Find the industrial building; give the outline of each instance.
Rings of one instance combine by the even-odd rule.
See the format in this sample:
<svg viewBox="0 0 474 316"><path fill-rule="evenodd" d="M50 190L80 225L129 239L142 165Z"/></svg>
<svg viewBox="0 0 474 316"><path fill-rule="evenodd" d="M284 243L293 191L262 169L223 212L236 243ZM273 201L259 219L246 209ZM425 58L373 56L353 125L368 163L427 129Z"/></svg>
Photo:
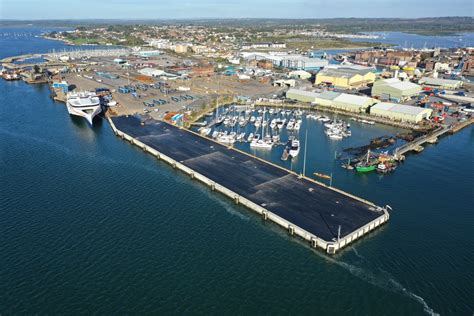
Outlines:
<svg viewBox="0 0 474 316"><path fill-rule="evenodd" d="M344 65L343 66L337 65L330 65L319 72L316 76L315 85L325 84L342 88L347 89L352 89L362 87L372 83L374 83L376 77L374 69L367 67L355 65L348 66Z"/></svg>
<svg viewBox="0 0 474 316"><path fill-rule="evenodd" d="M141 57L144 58L154 57L159 56L163 54L163 52L159 50L148 50L146 51L140 51L136 53L136 55Z"/></svg>
<svg viewBox="0 0 474 316"><path fill-rule="evenodd" d="M306 57L299 54L291 54L275 52L265 53L267 52L244 52L240 55L248 62L255 60L255 61L266 60L272 62L274 67L281 67L290 69L303 70L318 70L326 66L330 63L327 59L313 58Z"/></svg>
<svg viewBox="0 0 474 316"><path fill-rule="evenodd" d="M250 49L261 49L259 48L265 49L272 48L277 49L286 48L286 44L283 42L277 42L273 43L269 42L260 42L256 43L243 43L241 47L241 49L245 49L243 50Z"/></svg>
<svg viewBox="0 0 474 316"><path fill-rule="evenodd" d="M388 100L398 102L402 102L411 98L411 97L419 95L421 91L421 87L414 83L407 81L401 81L396 78L392 78L388 79L375 81L372 88L371 96L379 98L383 100Z"/></svg>
<svg viewBox="0 0 474 316"><path fill-rule="evenodd" d="M151 68L145 68L138 70L139 73L146 76L153 77L159 77L165 75L165 72L162 70Z"/></svg>
<svg viewBox="0 0 474 316"><path fill-rule="evenodd" d="M414 123L418 123L424 119L429 119L432 113L432 109L400 104L382 102L376 104L370 108L370 114L374 116L386 118L397 121Z"/></svg>
<svg viewBox="0 0 474 316"><path fill-rule="evenodd" d="M309 91L294 89L289 89L286 93L286 98L302 102L309 102L314 103L320 95L321 94Z"/></svg>
<svg viewBox="0 0 474 316"><path fill-rule="evenodd" d="M343 111L359 113L365 113L369 107L375 103L375 100L369 97L342 93L336 97L331 101L330 107L338 109Z"/></svg>
<svg viewBox="0 0 474 316"><path fill-rule="evenodd" d="M462 81L458 80L454 80L438 78L423 77L419 80L419 84L430 87L434 88L443 89L447 89L454 90L460 88L462 85Z"/></svg>
<svg viewBox="0 0 474 316"><path fill-rule="evenodd" d="M294 89L289 89L286 95L287 98L303 102L309 102L314 104L348 112L365 113L369 107L375 103L374 99L364 96L341 93L330 91L326 91L321 93L317 93L309 91Z"/></svg>

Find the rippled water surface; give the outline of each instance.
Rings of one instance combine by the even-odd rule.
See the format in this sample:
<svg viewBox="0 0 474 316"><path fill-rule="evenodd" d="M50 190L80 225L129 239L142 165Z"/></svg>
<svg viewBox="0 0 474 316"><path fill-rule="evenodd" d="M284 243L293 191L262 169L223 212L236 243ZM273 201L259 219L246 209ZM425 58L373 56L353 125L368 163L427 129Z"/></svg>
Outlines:
<svg viewBox="0 0 474 316"><path fill-rule="evenodd" d="M313 250L281 230L206 188L113 135L107 123L99 120L92 130L83 120L71 118L63 105L52 102L47 87L0 80L0 255L0 314L64 314L97 312L105 314L154 313L250 314L411 315L438 313L445 315L471 315L473 310L474 274L473 196L474 173L472 168L474 137L472 127L445 138L418 155L412 156L391 176L359 175L337 168L336 186L380 204L388 203L394 208L390 222L381 229L331 258ZM309 165L324 172L332 171L332 152L316 149ZM31 49L26 42L17 48L21 52Z"/></svg>

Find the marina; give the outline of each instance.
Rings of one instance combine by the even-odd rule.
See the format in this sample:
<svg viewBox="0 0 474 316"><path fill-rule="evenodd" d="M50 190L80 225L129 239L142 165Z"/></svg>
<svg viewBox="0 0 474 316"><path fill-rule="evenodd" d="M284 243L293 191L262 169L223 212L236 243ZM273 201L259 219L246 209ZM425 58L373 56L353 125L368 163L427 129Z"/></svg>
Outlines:
<svg viewBox="0 0 474 316"><path fill-rule="evenodd" d="M201 181L211 188L228 196L236 203L244 205L269 220L285 228L292 235L296 235L309 242L313 248L321 248L329 254L333 254L389 220L388 206L381 207L357 197L302 176L240 151L226 146L164 122L132 116L111 117L109 121L116 134L187 174L192 178Z"/></svg>

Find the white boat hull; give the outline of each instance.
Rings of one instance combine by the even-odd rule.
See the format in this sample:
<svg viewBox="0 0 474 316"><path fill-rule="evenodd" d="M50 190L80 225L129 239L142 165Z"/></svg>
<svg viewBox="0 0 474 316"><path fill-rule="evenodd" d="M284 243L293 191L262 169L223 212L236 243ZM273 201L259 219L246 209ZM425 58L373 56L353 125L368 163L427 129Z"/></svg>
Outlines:
<svg viewBox="0 0 474 316"><path fill-rule="evenodd" d="M91 126L93 125L93 118L102 111L102 110L100 105L88 107L75 107L71 105L67 101L67 108L70 115L74 115L77 116L84 117Z"/></svg>

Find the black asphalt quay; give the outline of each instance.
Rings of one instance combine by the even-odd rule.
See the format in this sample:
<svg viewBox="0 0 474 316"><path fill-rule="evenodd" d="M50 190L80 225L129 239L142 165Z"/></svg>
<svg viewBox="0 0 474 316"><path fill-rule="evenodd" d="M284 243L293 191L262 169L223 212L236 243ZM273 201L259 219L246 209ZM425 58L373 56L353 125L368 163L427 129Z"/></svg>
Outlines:
<svg viewBox="0 0 474 316"><path fill-rule="evenodd" d="M188 131L163 122L150 119L144 119L138 116L121 116L111 118L117 129L153 148L165 155L177 161L219 184L316 236L328 242L337 240L339 225L341 229L341 238L351 233L382 215L383 211L356 199L300 177L281 168Z"/></svg>

